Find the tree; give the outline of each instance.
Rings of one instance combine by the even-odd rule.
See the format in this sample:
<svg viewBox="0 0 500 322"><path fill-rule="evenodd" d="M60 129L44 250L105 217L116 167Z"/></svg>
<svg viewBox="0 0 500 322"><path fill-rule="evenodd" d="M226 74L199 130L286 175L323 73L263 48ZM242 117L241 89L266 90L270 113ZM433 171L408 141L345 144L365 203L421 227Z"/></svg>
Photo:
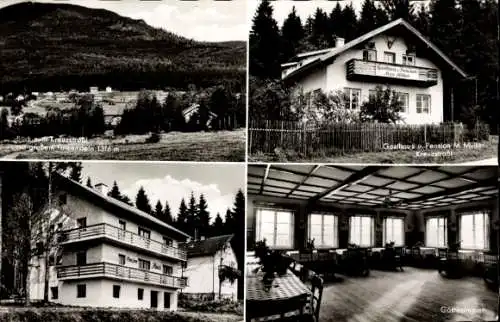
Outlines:
<svg viewBox="0 0 500 322"><path fill-rule="evenodd" d="M425 5L421 4L416 14L413 25L423 34L425 35L429 35L430 21L430 17Z"/></svg>
<svg viewBox="0 0 500 322"><path fill-rule="evenodd" d="M200 236L204 236L207 237L210 233L210 215L208 211L208 207L207 202L203 194L201 194L199 198L198 208L199 228L199 232Z"/></svg>
<svg viewBox="0 0 500 322"><path fill-rule="evenodd" d="M163 217L162 217L164 222L168 224L172 224L173 223L173 219L171 213L170 207L168 201L165 201L165 204L163 213Z"/></svg>
<svg viewBox="0 0 500 322"><path fill-rule="evenodd" d="M0 139L6 139L8 136L8 131L9 127L8 116L9 113L7 109L6 108L2 108L0 114Z"/></svg>
<svg viewBox="0 0 500 322"><path fill-rule="evenodd" d="M317 8L314 15L312 26L312 31L310 41L317 49L322 49L327 48L332 45L333 41L332 33L328 29L329 23L327 14L320 8Z"/></svg>
<svg viewBox="0 0 500 322"><path fill-rule="evenodd" d="M87 179L86 186L90 188L94 187L93 186L91 182L91 178L89 177L87 177Z"/></svg>
<svg viewBox="0 0 500 322"><path fill-rule="evenodd" d="M294 5L292 10L283 23L282 31L283 45L283 61L287 61L295 55L297 54L297 50L304 35L304 31L300 17L297 15L296 10Z"/></svg>
<svg viewBox="0 0 500 322"><path fill-rule="evenodd" d="M71 179L77 182L81 183L81 175L82 167L81 163L77 162L71 162L69 163L70 169L70 179Z"/></svg>
<svg viewBox="0 0 500 322"><path fill-rule="evenodd" d="M280 69L281 55L281 39L278 26L276 21L273 17L273 9L269 0L263 0L259 5L252 21L252 26L249 39L249 50L250 54L249 69L250 74L262 78L279 78L281 73Z"/></svg>
<svg viewBox="0 0 500 322"><path fill-rule="evenodd" d="M365 0L362 5L361 14L358 27L359 35L364 34L378 27L377 16L377 10L373 0Z"/></svg>
<svg viewBox="0 0 500 322"><path fill-rule="evenodd" d="M409 22L413 22L414 14L414 7L410 0L380 0L382 6L391 20L395 20L401 18Z"/></svg>
<svg viewBox="0 0 500 322"><path fill-rule="evenodd" d="M116 181L114 181L113 184L112 189L108 192L108 196L109 196L115 199L123 202L129 205L133 205L133 204L130 199L126 196L121 194L121 193L118 186Z"/></svg>
<svg viewBox="0 0 500 322"><path fill-rule="evenodd" d="M234 222L233 215L230 209L228 208L227 207L224 222L224 233L227 234L232 233L234 230Z"/></svg>
<svg viewBox="0 0 500 322"><path fill-rule="evenodd" d="M143 187L141 186L137 193L136 198L135 204L138 209L150 214L152 213L152 207L151 207L149 199Z"/></svg>
<svg viewBox="0 0 500 322"><path fill-rule="evenodd" d="M362 104L360 112L360 117L362 121L380 122L383 123L395 123L401 120L402 118L400 114L403 110L403 106L397 93L388 87L384 90L381 86L377 86L374 94L370 95L368 101Z"/></svg>
<svg viewBox="0 0 500 322"><path fill-rule="evenodd" d="M237 193L235 197L232 212L232 220L234 224L233 229L234 235L231 241L234 250L238 265L238 269L242 272L245 264L245 240L246 236L245 231L245 196L241 188ZM242 299L243 297L244 283L243 279L238 279L238 298Z"/></svg>
<svg viewBox="0 0 500 322"><path fill-rule="evenodd" d="M344 34L346 42L347 41L353 40L358 34L358 23L355 11L351 2L350 4L345 6L342 11L341 17L342 27Z"/></svg>
<svg viewBox="0 0 500 322"><path fill-rule="evenodd" d="M198 214L198 206L193 192L191 192L189 203L187 210L187 216L186 221L187 225L186 229L188 230L188 234L192 235L196 238L200 237L199 233L200 231L200 222Z"/></svg>
<svg viewBox="0 0 500 322"><path fill-rule="evenodd" d="M190 230L188 233L187 226L188 210L184 198L182 198L179 208L179 209L175 224L178 229L186 233L190 234Z"/></svg>
<svg viewBox="0 0 500 322"><path fill-rule="evenodd" d="M156 204L154 213L153 215L158 219L162 220L163 214L163 207L159 199Z"/></svg>
<svg viewBox="0 0 500 322"><path fill-rule="evenodd" d="M224 230L224 223L222 218L219 213L218 212L214 220L211 230L211 236L217 236L222 235L225 233Z"/></svg>
<svg viewBox="0 0 500 322"><path fill-rule="evenodd" d="M345 38L345 34L343 31L342 13L342 9L338 1L335 7L331 12L329 16L329 30L337 37Z"/></svg>

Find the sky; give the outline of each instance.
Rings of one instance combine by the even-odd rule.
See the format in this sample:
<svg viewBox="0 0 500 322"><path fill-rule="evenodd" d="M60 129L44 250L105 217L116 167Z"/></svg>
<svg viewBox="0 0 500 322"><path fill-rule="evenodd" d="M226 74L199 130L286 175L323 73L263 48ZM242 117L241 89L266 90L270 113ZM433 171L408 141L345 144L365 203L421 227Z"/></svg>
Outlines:
<svg viewBox="0 0 500 322"><path fill-rule="evenodd" d="M248 29L245 23L246 11L246 0L219 1L209 0L187 1L174 0L152 1L129 0L37 0L34 2L59 3L68 3L93 8L101 8L116 12L121 15L135 19L142 19L151 26L161 28L182 36L200 41L218 41L241 40L246 41L248 37ZM0 7L26 1L21 0L1 0Z"/></svg>
<svg viewBox="0 0 500 322"><path fill-rule="evenodd" d="M158 199L164 204L167 200L173 215L177 215L182 197L188 202L192 191L198 201L200 193L203 193L208 203L208 208L212 218L219 212L223 218L228 207L232 208L235 196L239 189L244 190L246 173L245 164L172 163L120 162L88 162L82 162L82 183L86 183L89 176L93 185L104 182L111 189L114 180L116 180L122 194L127 195L133 202L140 187L143 186L149 198L151 204L154 209Z"/></svg>

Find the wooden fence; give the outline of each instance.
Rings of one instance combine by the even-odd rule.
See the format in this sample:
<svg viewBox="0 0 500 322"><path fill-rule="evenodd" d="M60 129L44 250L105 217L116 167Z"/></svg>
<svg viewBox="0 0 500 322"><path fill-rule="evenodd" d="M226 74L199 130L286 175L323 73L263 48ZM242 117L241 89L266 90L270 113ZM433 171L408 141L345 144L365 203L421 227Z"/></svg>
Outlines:
<svg viewBox="0 0 500 322"><path fill-rule="evenodd" d="M277 148L287 151L291 150L304 155L315 155L322 153L329 155L357 152L376 152L392 150L419 150L432 147L428 145L447 144L460 144L464 142L466 130L462 124L448 123L437 125L405 125L362 123L345 124L341 123L322 123L310 124L292 121L282 121L260 120L251 122L248 131L248 138L249 154L258 153L275 153Z"/></svg>

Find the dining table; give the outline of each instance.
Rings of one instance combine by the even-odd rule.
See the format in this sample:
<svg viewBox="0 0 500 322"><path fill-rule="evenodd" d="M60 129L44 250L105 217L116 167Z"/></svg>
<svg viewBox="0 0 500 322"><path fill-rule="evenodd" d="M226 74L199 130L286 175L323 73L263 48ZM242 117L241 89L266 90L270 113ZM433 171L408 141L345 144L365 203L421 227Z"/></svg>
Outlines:
<svg viewBox="0 0 500 322"><path fill-rule="evenodd" d="M247 321L265 317L276 317L279 319L291 315L296 315L311 314L310 305L311 291L306 284L301 281L298 277L289 270L284 275L276 275L271 283L264 283L264 272L257 269L247 269L246 283L247 287L246 296L246 311Z"/></svg>

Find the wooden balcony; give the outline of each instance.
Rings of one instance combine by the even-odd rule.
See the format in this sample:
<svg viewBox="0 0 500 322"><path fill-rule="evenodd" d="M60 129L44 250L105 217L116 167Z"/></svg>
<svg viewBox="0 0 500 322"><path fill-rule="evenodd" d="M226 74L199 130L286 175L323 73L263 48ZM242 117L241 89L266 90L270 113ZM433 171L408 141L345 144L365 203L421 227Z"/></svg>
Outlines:
<svg viewBox="0 0 500 322"><path fill-rule="evenodd" d="M381 62L367 61L356 59L352 59L346 63L346 74L348 80L359 81L366 81L381 82L421 87L428 87L436 85L438 82L438 71L437 69L387 63Z"/></svg>
<svg viewBox="0 0 500 322"><path fill-rule="evenodd" d="M158 255L166 256L171 259L175 259L183 261L187 261L187 252L183 249L174 247L139 235L108 224L99 224L63 231L59 233L61 245L80 242L96 239L106 239L110 241L131 247L140 251L146 251Z"/></svg>
<svg viewBox="0 0 500 322"><path fill-rule="evenodd" d="M61 266L57 267L57 276L59 280L76 280L81 279L104 278L117 279L124 280L146 284L158 285L175 288L183 288L187 286L187 277L179 277L162 274L136 268L128 267L120 265L103 262L95 263L83 265Z"/></svg>

